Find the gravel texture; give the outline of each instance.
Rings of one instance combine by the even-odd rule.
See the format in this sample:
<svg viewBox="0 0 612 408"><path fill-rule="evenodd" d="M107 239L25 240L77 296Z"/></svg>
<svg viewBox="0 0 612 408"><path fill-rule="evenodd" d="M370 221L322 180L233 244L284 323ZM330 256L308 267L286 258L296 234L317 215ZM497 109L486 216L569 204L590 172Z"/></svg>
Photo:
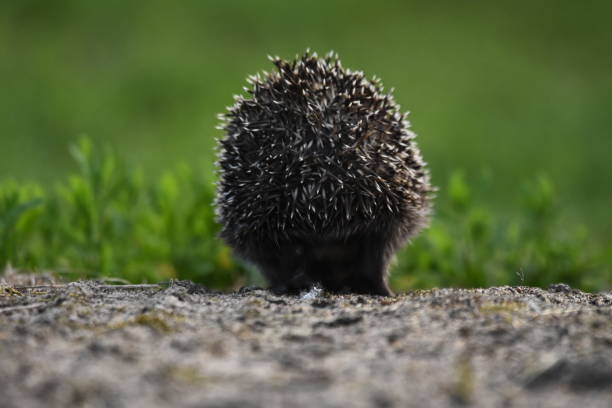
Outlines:
<svg viewBox="0 0 612 408"><path fill-rule="evenodd" d="M0 280L0 407L50 407L422 407L471 406L482 407L612 407L612 293L587 294L558 283L547 290L527 287L500 287L485 289L439 289L413 292L393 297L373 297L357 295L328 295L315 290L300 296L276 296L264 289L244 289L235 293L218 293L186 281L174 281L168 286L127 289L85 280L54 288L23 289L19 287L54 283L10 274Z"/></svg>

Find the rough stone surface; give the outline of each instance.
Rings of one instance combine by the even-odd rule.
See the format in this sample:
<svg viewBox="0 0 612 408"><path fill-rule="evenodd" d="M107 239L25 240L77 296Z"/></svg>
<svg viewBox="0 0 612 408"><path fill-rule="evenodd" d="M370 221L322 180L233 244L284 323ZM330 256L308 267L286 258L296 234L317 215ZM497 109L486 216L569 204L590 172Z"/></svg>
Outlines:
<svg viewBox="0 0 612 408"><path fill-rule="evenodd" d="M244 289L235 293L216 293L190 282L178 281L167 287L138 289L113 288L90 281L72 283L60 288L14 289L39 284L14 274L0 279L0 407L94 407L422 407L471 406L482 407L612 407L612 293L587 294L558 283L547 290L525 287L500 287L474 290L448 289L417 291L395 297L329 296L319 290L296 297L276 296L263 289Z"/></svg>

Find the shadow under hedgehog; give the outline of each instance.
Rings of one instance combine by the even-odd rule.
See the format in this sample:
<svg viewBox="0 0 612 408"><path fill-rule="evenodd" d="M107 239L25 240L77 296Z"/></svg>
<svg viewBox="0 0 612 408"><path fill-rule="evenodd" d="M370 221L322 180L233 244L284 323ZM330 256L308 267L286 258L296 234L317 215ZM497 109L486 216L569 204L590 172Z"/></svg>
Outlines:
<svg viewBox="0 0 612 408"><path fill-rule="evenodd" d="M296 293L318 284L330 292L390 295L386 273L395 252L428 223L433 192L426 164L422 159L405 115L389 93L384 93L380 80L367 80L362 73L343 68L337 56L331 53L323 58L308 52L292 61L270 58L277 71L248 77L250 88L245 88L249 96L235 96L236 102L221 118L225 135L218 144L218 166L219 178L215 203L217 220L222 226L220 236L238 256L255 265L266 278L274 292Z"/></svg>

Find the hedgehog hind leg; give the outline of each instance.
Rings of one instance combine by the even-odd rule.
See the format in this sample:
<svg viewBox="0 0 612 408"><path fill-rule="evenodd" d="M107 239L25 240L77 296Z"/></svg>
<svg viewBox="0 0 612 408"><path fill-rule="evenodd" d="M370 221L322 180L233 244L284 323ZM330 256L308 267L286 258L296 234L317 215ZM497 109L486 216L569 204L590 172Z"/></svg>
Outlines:
<svg viewBox="0 0 612 408"><path fill-rule="evenodd" d="M391 296L392 294L387 284L386 280L388 265L385 248L387 243L385 239L386 234L373 232L368 234L362 234L349 238L346 242L347 246L351 248L350 254L345 263L340 266L344 269L343 280L343 284L347 292L371 295Z"/></svg>
<svg viewBox="0 0 612 408"><path fill-rule="evenodd" d="M353 293L358 293L362 294L386 296L392 296L393 294L389 288L386 281L387 269L387 264L384 259L384 254L382 249L369 247L371 248L364 248L360 256L356 258L350 276L348 280L347 285Z"/></svg>
<svg viewBox="0 0 612 408"><path fill-rule="evenodd" d="M377 276L359 275L355 275L351 280L349 284L352 293L364 294L369 295L388 296L392 296L393 294L384 279Z"/></svg>
<svg viewBox="0 0 612 408"><path fill-rule="evenodd" d="M295 295L301 293L302 291L311 289L314 283L306 272L305 268L304 249L300 243L294 242L287 242L264 248L258 248L258 250L251 254L250 259L269 284L269 289L276 294L284 294Z"/></svg>
<svg viewBox="0 0 612 408"><path fill-rule="evenodd" d="M321 242L311 245L306 258L307 266L307 275L312 282L319 282L326 290L336 293L353 293L388 296L392 294L385 281L387 265L384 259L384 247L378 241L356 236L348 239L328 242Z"/></svg>

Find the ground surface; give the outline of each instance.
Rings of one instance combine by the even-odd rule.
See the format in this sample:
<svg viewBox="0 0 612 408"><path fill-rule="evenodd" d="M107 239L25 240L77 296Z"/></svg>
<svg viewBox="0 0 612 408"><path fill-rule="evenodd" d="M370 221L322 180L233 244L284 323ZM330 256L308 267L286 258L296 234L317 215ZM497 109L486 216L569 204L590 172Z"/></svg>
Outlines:
<svg viewBox="0 0 612 408"><path fill-rule="evenodd" d="M0 404L4 407L244 407L368 407L438 407L466 405L488 407L612 407L612 293L586 294L558 284L547 290L523 287L505 287L482 290L443 290L421 291L395 297L329 296L314 291L300 297L280 297L258 289L228 294L215 293L188 282L177 282L165 288L126 289L112 288L93 282L80 282L57 288L12 289L17 286L41 284L13 276L0 281Z"/></svg>

